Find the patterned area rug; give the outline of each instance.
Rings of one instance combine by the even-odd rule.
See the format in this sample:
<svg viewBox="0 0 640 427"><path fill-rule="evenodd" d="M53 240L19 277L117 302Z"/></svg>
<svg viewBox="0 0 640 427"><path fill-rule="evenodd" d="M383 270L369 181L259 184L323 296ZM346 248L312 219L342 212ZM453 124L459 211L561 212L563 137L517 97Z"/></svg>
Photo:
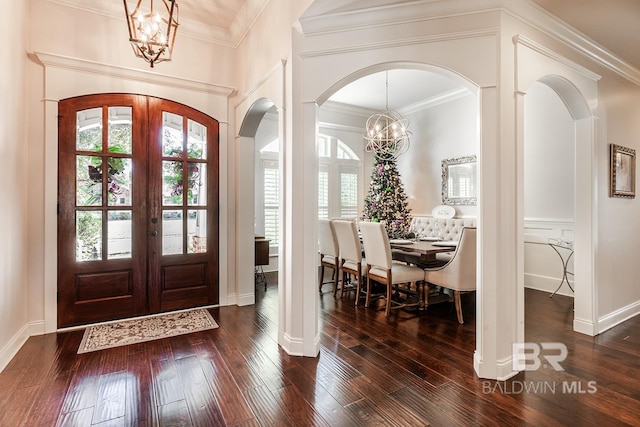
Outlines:
<svg viewBox="0 0 640 427"><path fill-rule="evenodd" d="M78 350L78 354L109 348L175 336L210 329L218 328L218 325L206 309L193 310L171 313L137 319L125 320L107 324L95 325L87 327Z"/></svg>

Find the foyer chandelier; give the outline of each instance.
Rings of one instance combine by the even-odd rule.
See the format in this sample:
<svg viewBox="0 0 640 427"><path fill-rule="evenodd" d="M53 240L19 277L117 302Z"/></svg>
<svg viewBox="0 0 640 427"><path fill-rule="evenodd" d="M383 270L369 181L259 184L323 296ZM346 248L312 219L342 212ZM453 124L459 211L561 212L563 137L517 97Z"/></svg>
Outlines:
<svg viewBox="0 0 640 427"><path fill-rule="evenodd" d="M399 113L390 110L388 105L389 91L388 70L386 73L386 102L385 111L376 113L370 116L367 120L363 137L367 142L365 147L366 151L372 152L375 157L382 160L389 160L394 159L403 154L408 150L410 143L410 138L411 133L407 130L409 123L408 119L403 119Z"/></svg>
<svg viewBox="0 0 640 427"><path fill-rule="evenodd" d="M160 7L154 9L154 0L137 0L136 5L131 14L128 5L128 0L123 0L129 31L129 39L135 55L145 60L153 68L155 63L171 60L178 24L178 7L177 0L156 0ZM142 6L143 1L150 4L146 7Z"/></svg>

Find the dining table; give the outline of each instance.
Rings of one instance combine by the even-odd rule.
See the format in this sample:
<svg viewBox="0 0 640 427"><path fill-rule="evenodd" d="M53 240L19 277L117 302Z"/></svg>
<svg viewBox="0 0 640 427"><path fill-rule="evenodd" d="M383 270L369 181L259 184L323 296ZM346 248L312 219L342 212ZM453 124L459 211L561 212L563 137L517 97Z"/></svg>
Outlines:
<svg viewBox="0 0 640 427"><path fill-rule="evenodd" d="M438 241L416 240L390 239L389 242L392 250L400 250L406 252L411 252L419 255L421 264L428 264L436 260L436 254L455 251L458 241Z"/></svg>

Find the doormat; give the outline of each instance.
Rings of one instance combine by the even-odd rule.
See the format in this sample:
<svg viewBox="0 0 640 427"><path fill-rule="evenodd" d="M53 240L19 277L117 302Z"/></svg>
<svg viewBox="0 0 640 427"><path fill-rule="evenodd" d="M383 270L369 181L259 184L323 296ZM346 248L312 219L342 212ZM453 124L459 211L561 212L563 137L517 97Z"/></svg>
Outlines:
<svg viewBox="0 0 640 427"><path fill-rule="evenodd" d="M86 328L78 350L78 354L100 350L175 336L200 331L217 328L218 325L206 309L196 309L187 311L168 313L145 318L125 320L111 323L90 326Z"/></svg>

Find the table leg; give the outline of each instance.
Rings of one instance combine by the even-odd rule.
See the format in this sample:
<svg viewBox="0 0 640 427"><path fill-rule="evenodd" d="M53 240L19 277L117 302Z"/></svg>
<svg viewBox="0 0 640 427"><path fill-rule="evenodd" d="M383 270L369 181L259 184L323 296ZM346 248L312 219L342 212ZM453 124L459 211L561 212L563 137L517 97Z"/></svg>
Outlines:
<svg viewBox="0 0 640 427"><path fill-rule="evenodd" d="M565 281L573 293L574 290L569 282L568 275L574 273L568 272L568 263L574 252L573 253L573 249L569 254L565 260L560 251L553 244L549 244L556 252L559 256L561 260L563 267L563 274L561 282L553 293L548 296L553 297L561 288Z"/></svg>

